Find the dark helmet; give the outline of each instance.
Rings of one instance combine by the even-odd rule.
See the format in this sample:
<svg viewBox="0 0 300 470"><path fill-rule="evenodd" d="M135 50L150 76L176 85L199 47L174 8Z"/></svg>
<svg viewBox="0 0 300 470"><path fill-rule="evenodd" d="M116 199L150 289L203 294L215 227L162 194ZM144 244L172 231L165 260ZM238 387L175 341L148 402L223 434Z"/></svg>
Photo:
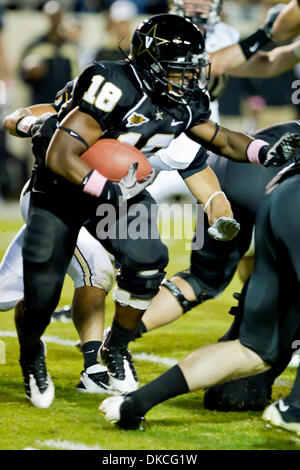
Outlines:
<svg viewBox="0 0 300 470"><path fill-rule="evenodd" d="M220 14L221 16L221 12L223 5L223 0L211 0L210 11L206 12L198 12L201 11L201 0L198 0L197 5L197 10L195 7L195 14L190 15L185 11L184 0L170 0L169 2L170 8L170 12L190 19L194 23L199 26L208 25L212 25L221 21Z"/></svg>
<svg viewBox="0 0 300 470"><path fill-rule="evenodd" d="M133 36L131 47L131 60L137 67L149 92L158 94L167 95L171 98L175 97L177 102L195 99L201 91L205 91L208 86L210 66L209 59L205 49L204 39L199 29L189 20L179 16L170 14L161 14L146 20L139 25ZM171 71L181 77L172 82L168 75Z"/></svg>

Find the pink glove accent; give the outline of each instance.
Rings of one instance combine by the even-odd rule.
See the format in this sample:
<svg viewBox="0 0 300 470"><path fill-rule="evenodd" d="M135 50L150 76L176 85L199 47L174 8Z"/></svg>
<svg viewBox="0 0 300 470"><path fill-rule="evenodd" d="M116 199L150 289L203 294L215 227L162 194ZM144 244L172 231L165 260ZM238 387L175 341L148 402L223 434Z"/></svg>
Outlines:
<svg viewBox="0 0 300 470"><path fill-rule="evenodd" d="M249 161L253 164L261 164L259 160L259 153L260 149L264 146L269 145L268 143L262 140L259 139L255 139L257 140L252 141L248 147L247 150L247 157Z"/></svg>
<svg viewBox="0 0 300 470"><path fill-rule="evenodd" d="M94 170L86 183L83 188L83 192L84 192L97 197L100 196L107 180L107 178L101 175L98 171Z"/></svg>

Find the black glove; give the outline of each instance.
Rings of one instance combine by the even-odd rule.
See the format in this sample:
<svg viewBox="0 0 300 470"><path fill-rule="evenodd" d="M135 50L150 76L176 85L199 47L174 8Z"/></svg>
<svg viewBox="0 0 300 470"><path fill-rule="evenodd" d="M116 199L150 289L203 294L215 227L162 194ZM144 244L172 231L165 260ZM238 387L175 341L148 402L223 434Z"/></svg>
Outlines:
<svg viewBox="0 0 300 470"><path fill-rule="evenodd" d="M48 112L38 117L38 119L31 125L30 129L30 133L31 137L34 137L36 133L40 130L41 126L43 125L45 121L51 117L55 116L57 116L50 112Z"/></svg>
<svg viewBox="0 0 300 470"><path fill-rule="evenodd" d="M266 146L261 149L263 153L263 165L266 167L275 167L284 165L287 162L293 159L297 161L300 156L300 135L291 133L286 133L276 142L272 145Z"/></svg>

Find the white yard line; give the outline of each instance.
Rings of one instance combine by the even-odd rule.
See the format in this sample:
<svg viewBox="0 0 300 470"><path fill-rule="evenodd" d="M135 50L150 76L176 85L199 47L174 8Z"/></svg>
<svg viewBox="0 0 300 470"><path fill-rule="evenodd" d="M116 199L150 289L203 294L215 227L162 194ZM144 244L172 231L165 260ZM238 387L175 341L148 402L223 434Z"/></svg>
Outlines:
<svg viewBox="0 0 300 470"><path fill-rule="evenodd" d="M178 361L175 359L167 357L163 357L157 356L153 354L142 353L133 354L133 357L138 360L152 362L160 365L164 365L170 367L174 366ZM78 342L73 340L62 339L56 336L43 336L42 339L47 343L51 343L60 345L65 346L75 346ZM298 367L300 362L300 355L295 354L292 359L288 366L289 367ZM6 331L0 331L0 337L11 337L16 338L17 336L16 332Z"/></svg>
<svg viewBox="0 0 300 470"><path fill-rule="evenodd" d="M157 356L153 354L142 353L133 354L133 357L138 360L146 361L170 367L174 366L178 361L175 359L164 357ZM50 343L65 346L72 346L72 347L76 345L77 341L69 340L62 339L56 336L43 336L42 338L46 343ZM11 337L16 338L17 336L16 332L6 331L0 331L0 337Z"/></svg>
<svg viewBox="0 0 300 470"><path fill-rule="evenodd" d="M81 443L77 443L69 441L65 441L65 440L61 441L60 439L56 440L50 439L51 440L41 441L36 441L36 444L42 446L58 449L71 450L106 450L98 446L88 446L85 444Z"/></svg>
<svg viewBox="0 0 300 470"><path fill-rule="evenodd" d="M106 450L98 446L88 446L82 443L79 443L57 439L58 440L48 439L50 440L42 441L38 441L40 440L35 441L35 445L37 446L44 447L48 447L52 449L69 450L95 450L97 451ZM27 447L23 449L26 450L41 450L35 447Z"/></svg>

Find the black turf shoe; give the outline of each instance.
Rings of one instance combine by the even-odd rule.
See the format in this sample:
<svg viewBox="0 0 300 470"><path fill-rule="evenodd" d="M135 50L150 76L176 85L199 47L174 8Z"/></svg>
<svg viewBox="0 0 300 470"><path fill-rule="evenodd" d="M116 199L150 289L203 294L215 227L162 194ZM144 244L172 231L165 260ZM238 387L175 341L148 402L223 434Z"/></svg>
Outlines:
<svg viewBox="0 0 300 470"><path fill-rule="evenodd" d="M81 373L81 378L77 386L77 389L82 392L88 393L107 394L114 394L109 384L109 378L108 373L106 367L99 364L96 364L89 367Z"/></svg>
<svg viewBox="0 0 300 470"><path fill-rule="evenodd" d="M128 393L137 390L139 385L137 376L130 353L126 348L121 348L107 347L104 341L99 351L100 351L100 356L102 363L108 368L109 382L112 389L120 393Z"/></svg>
<svg viewBox="0 0 300 470"><path fill-rule="evenodd" d="M33 405L39 408L48 408L51 404L55 395L55 389L49 374L47 372L45 359L46 351L44 343L43 342L41 350L35 359L30 361L20 358L20 363L22 370L25 389L27 397L29 398Z"/></svg>

